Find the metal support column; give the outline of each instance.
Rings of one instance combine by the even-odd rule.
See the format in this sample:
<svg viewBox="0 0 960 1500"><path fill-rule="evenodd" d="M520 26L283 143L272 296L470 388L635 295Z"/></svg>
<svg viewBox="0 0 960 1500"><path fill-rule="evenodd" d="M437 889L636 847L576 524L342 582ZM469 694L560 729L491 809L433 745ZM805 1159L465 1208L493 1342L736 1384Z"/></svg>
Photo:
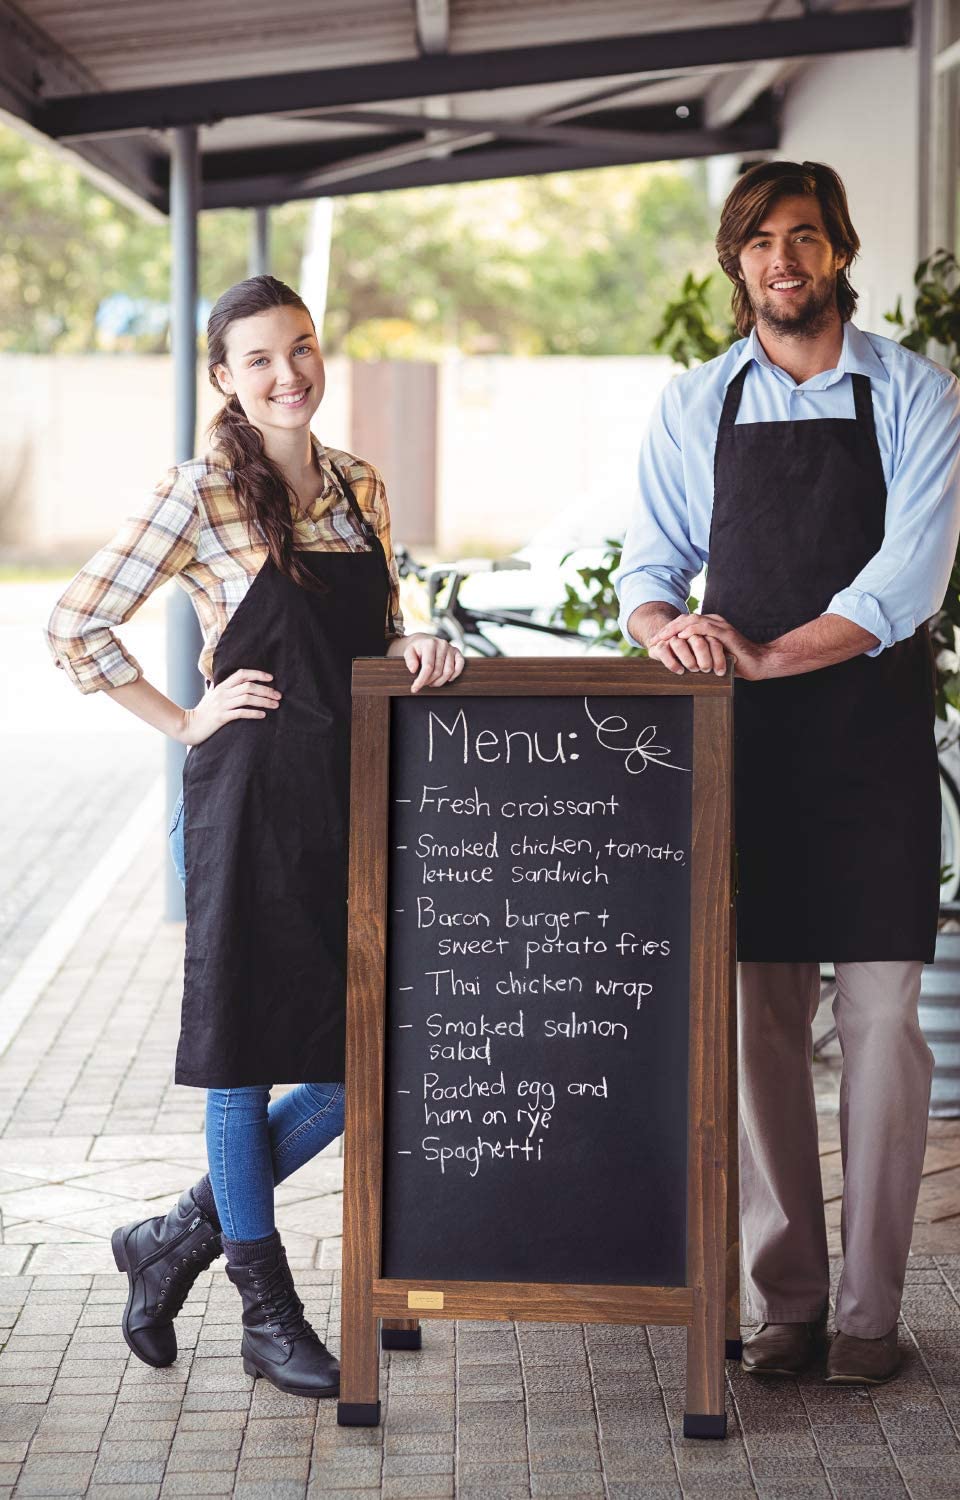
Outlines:
<svg viewBox="0 0 960 1500"><path fill-rule="evenodd" d="M932 75L918 78L918 89L926 87L930 97L931 171L929 180L930 228L928 247L921 245L920 250L926 255L928 249L942 248L956 253L960 245L958 241L957 185L960 178L960 143L957 130L960 123L960 16L956 5L944 0L939 0L933 11L933 40Z"/></svg>
<svg viewBox="0 0 960 1500"><path fill-rule="evenodd" d="M254 207L251 231L248 274L252 276L270 273L269 210L267 206Z"/></svg>
<svg viewBox="0 0 960 1500"><path fill-rule="evenodd" d="M170 207L172 258L172 345L175 391L174 462L181 463L193 457L195 449L197 392L196 387L197 251L197 224L200 178L197 128L189 126L172 130ZM197 618L186 594L176 587L167 605L167 694L175 703L192 708L202 696L203 686L196 664L203 642ZM166 759L167 807L171 809L180 791L186 748L168 739ZM166 914L168 920L184 920L183 894L171 862L167 861Z"/></svg>
<svg viewBox="0 0 960 1500"><path fill-rule="evenodd" d="M924 259L934 247L933 240L937 214L931 202L931 190L936 170L934 165L936 154L933 136L935 111L933 65L937 25L936 0L917 0L914 15L914 38L916 69L917 133L916 182L916 260Z"/></svg>

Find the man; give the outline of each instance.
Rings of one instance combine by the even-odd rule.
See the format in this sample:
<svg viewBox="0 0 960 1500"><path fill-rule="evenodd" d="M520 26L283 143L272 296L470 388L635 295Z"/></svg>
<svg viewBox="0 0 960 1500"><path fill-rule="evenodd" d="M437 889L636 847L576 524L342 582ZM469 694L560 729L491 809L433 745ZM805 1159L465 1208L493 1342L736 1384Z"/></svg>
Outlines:
<svg viewBox="0 0 960 1500"><path fill-rule="evenodd" d="M727 654L735 661L735 803L738 880L742 1237L748 1303L760 1326L744 1345L743 1366L755 1374L793 1375L813 1359L825 1331L829 1278L811 1067L811 1024L818 1005L820 960L835 961L838 988L834 1009L843 1056L840 1115L844 1167L843 1268L825 1377L830 1384L879 1384L898 1368L897 1323L922 1166L933 1061L916 1019L922 966L934 958L939 876L939 782L934 730L934 672L926 622L942 605L960 531L960 386L952 375L894 342L856 329L849 270L859 248L840 178L824 164L781 162L757 164L739 179L724 205L716 244L742 339L725 354L675 379L664 392L641 452L639 500L617 577L623 630L672 672L724 671ZM686 613L689 583L710 562L702 614Z"/></svg>

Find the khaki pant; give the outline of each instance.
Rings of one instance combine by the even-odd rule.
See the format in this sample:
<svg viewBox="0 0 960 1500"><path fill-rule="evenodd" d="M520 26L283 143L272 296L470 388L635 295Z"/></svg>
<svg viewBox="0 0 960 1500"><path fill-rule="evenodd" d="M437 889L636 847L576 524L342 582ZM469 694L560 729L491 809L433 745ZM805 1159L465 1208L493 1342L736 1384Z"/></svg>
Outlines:
<svg viewBox="0 0 960 1500"><path fill-rule="evenodd" d="M919 1026L917 1014L922 964L918 962L837 963L837 993L833 1008L843 1057L840 1103L840 1126L844 1182L841 1233L845 1261L836 1301L836 1327L843 1332L868 1339L886 1334L897 1322L924 1156L933 1059ZM767 1322L813 1321L826 1309L830 1287L812 1071L812 1024L819 1002L819 967L812 963L743 963L739 964L741 1229L747 1304L754 1317Z"/></svg>

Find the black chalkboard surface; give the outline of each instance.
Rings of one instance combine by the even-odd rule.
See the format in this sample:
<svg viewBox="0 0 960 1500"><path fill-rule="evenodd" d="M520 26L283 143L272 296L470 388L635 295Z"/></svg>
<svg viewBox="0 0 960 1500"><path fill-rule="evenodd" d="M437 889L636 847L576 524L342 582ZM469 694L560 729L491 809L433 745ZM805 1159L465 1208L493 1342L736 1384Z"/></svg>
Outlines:
<svg viewBox="0 0 960 1500"><path fill-rule="evenodd" d="M739 1323L732 820L732 673L672 675L657 662L596 659L470 661L455 684L413 695L403 661L358 660L353 671L340 1425L379 1422L379 1348L419 1348L422 1322L449 1318L685 1326L687 1333L685 1437L721 1437L726 1433L724 1359L739 1354Z"/></svg>
<svg viewBox="0 0 960 1500"><path fill-rule="evenodd" d="M435 1279L674 1285L685 1283L686 1152L693 705L689 698L492 697L470 699L394 698L391 703L383 1246L382 1275Z"/></svg>

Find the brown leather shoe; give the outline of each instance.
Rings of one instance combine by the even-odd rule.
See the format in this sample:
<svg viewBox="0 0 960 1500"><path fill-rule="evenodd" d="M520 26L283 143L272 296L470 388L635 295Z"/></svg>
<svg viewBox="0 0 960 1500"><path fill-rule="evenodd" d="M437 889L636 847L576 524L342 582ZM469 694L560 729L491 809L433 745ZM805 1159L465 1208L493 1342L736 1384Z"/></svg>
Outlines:
<svg viewBox="0 0 960 1500"><path fill-rule="evenodd" d="M753 1335L743 1343L742 1368L752 1374L766 1376L793 1376L805 1369L816 1357L824 1340L826 1324L824 1317L814 1322L784 1323L761 1323Z"/></svg>
<svg viewBox="0 0 960 1500"><path fill-rule="evenodd" d="M901 1360L898 1344L898 1330L896 1325L888 1333L879 1338L862 1338L837 1332L830 1346L827 1363L826 1383L833 1385L879 1385L890 1379L898 1370Z"/></svg>

